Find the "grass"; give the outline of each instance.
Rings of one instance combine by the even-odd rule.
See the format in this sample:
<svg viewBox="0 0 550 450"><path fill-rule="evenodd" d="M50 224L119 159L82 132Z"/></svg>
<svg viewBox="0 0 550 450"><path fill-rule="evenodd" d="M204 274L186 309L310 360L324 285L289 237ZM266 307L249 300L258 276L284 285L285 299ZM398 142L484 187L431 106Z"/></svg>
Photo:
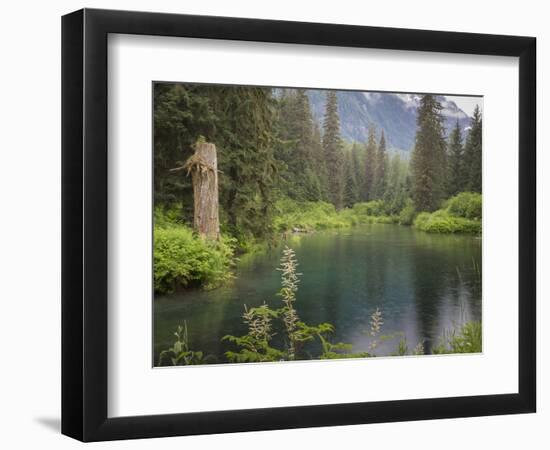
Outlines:
<svg viewBox="0 0 550 450"><path fill-rule="evenodd" d="M438 345L431 350L433 354L473 353L482 353L482 325L480 321L472 321L464 324L457 330L446 333L441 337Z"/></svg>

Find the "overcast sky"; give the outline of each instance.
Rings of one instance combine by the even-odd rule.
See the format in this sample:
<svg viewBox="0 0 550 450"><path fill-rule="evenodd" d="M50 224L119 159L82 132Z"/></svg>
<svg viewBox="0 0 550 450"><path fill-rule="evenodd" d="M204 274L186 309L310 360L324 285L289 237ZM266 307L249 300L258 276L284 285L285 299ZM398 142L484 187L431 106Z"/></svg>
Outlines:
<svg viewBox="0 0 550 450"><path fill-rule="evenodd" d="M446 96L447 99L455 102L459 108L463 110L468 116L472 116L476 105L479 105L480 109L483 110L483 97L452 96Z"/></svg>

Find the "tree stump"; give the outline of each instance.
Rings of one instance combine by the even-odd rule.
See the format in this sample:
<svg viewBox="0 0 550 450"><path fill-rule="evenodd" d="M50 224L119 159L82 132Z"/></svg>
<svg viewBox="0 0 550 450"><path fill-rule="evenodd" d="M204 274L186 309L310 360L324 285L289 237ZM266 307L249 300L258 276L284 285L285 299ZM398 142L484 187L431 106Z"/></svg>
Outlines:
<svg viewBox="0 0 550 450"><path fill-rule="evenodd" d="M195 146L195 154L188 159L184 166L188 174L191 173L194 196L194 229L198 232L200 236L209 239L215 240L219 239L219 209L218 186L217 153L215 144L203 142L198 142Z"/></svg>

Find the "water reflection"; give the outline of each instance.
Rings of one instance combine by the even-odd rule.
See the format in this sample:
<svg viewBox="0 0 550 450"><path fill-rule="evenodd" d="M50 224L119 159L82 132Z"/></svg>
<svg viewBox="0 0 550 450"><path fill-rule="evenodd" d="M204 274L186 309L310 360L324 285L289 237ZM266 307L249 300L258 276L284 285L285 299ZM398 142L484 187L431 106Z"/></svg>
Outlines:
<svg viewBox="0 0 550 450"><path fill-rule="evenodd" d="M341 231L330 231L292 238L288 243L296 252L302 277L296 306L302 319L309 323L331 322L336 328L334 340L353 343L355 351L366 351L371 340L368 335L370 315L379 306L384 316L383 335L397 335L394 339L383 342L377 349L378 355L388 355L395 350L401 332L405 336L411 349L421 341L428 352L443 332L466 320L479 320L481 316L481 290L479 270L481 257L481 240L468 236L432 235L395 225L369 225ZM226 334L240 335L246 332L241 320L243 305L258 306L265 301L274 307L279 306L280 300L275 294L279 290L280 273L276 270L282 249L281 247L262 253L243 257L237 266L237 277L231 285L210 292L191 291L155 299L155 354L172 344L174 330L183 320L187 321L191 346L217 356L219 362L224 362L223 352L227 346L219 341Z"/></svg>

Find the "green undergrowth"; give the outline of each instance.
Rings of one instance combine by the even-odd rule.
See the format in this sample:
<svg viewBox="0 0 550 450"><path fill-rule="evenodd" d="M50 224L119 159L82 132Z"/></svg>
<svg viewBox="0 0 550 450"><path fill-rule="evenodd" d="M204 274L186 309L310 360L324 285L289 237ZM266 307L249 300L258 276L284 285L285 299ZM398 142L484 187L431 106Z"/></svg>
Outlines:
<svg viewBox="0 0 550 450"><path fill-rule="evenodd" d="M419 214L414 221L414 226L420 230L431 233L456 233L481 234L482 228L482 203L481 194L475 193L465 192L457 195L448 200L444 203L443 208L431 213L424 212Z"/></svg>
<svg viewBox="0 0 550 450"><path fill-rule="evenodd" d="M309 232L329 229L348 228L362 224L379 223L399 223L399 216L385 214L382 200L355 204L352 208L347 208L337 211L332 204L324 202L300 202L289 199L278 200L276 207L276 215L274 219L274 228L278 233L297 232Z"/></svg>
<svg viewBox="0 0 550 450"><path fill-rule="evenodd" d="M232 278L232 268L234 261L234 255L235 239L223 236L217 241L211 241L201 238L186 225L171 217L169 213L165 214L159 211L155 211L154 238L154 288L156 293L171 293L180 288L195 287L211 289L219 286Z"/></svg>

